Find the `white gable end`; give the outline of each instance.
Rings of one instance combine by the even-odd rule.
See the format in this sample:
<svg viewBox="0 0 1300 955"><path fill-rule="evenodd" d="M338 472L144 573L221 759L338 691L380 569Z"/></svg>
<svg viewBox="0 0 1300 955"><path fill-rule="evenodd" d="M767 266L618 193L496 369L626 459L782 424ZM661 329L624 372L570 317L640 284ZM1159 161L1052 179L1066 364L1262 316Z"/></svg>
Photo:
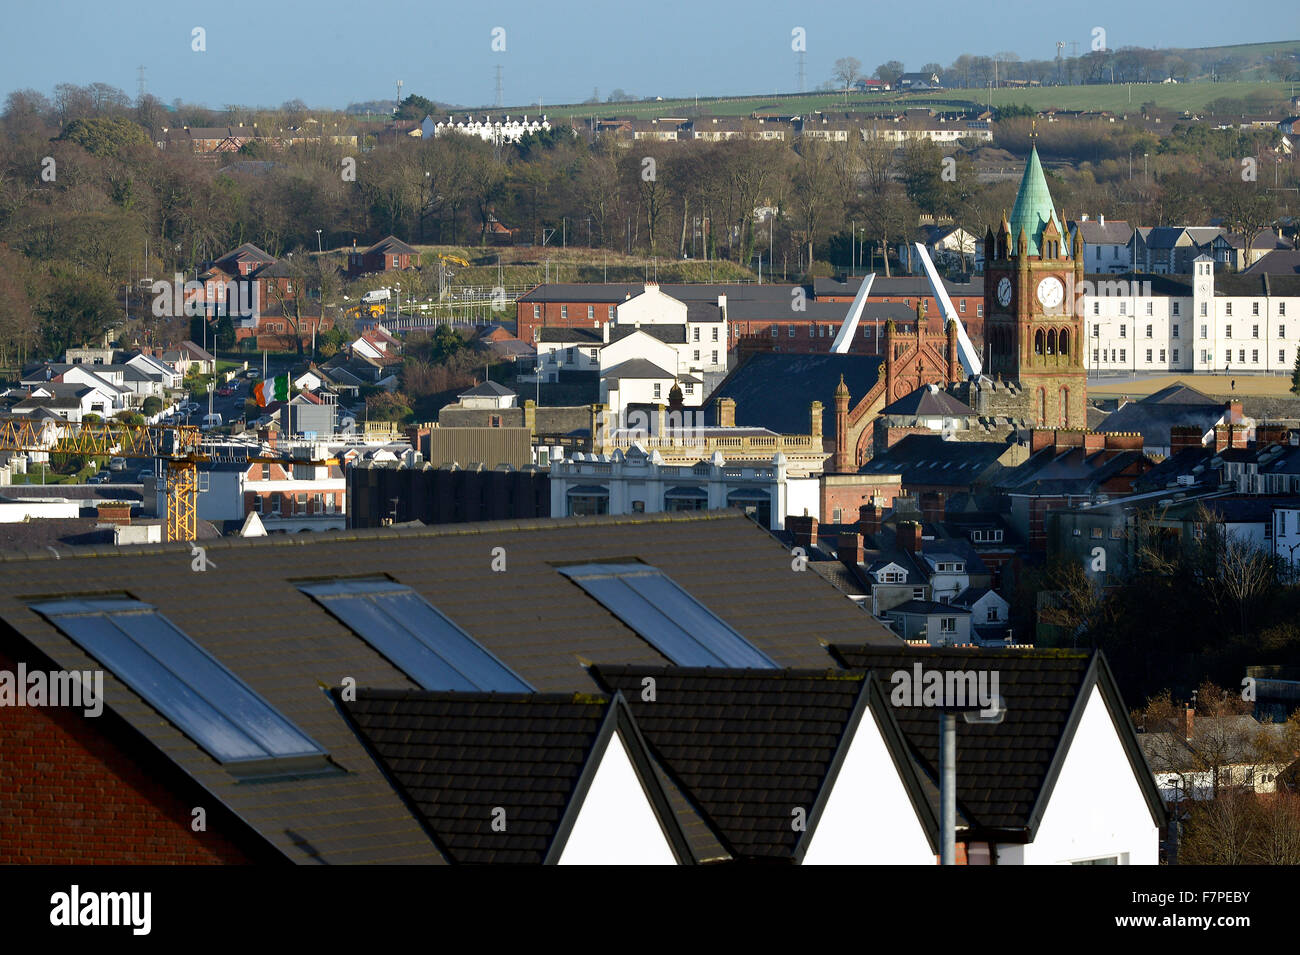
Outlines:
<svg viewBox="0 0 1300 955"><path fill-rule="evenodd" d="M592 756L598 761L596 770L558 864L597 865L674 865L677 860L642 787L620 735L612 734L604 752Z"/></svg>
<svg viewBox="0 0 1300 955"><path fill-rule="evenodd" d="M825 807L803 860L804 865L916 864L933 866L936 860L898 771L890 755L874 713L868 709L856 730Z"/></svg>
<svg viewBox="0 0 1300 955"><path fill-rule="evenodd" d="M1027 846L999 845L1000 864L1062 864L1114 857L1118 864L1158 865L1158 829L1102 697L1100 688L1094 685L1033 843Z"/></svg>

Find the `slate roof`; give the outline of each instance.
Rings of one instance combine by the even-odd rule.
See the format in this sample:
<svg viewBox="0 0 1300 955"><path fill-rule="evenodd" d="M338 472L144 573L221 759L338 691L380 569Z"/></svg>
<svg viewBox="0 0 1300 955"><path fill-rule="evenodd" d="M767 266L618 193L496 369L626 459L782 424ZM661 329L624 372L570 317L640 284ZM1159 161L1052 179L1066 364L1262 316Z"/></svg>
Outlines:
<svg viewBox="0 0 1300 955"><path fill-rule="evenodd" d="M883 452L876 455L858 470L863 474L896 473L901 474L903 486L934 485L968 486L990 469L1007 450L1008 445L1002 442L944 441L941 435L909 434Z"/></svg>
<svg viewBox="0 0 1300 955"><path fill-rule="evenodd" d="M871 290L871 297L914 297L918 296L929 297L933 294L925 275L888 277L876 275ZM843 279L821 278L814 279L813 286L814 296L818 298L829 296L856 296L864 279L860 277L847 277ZM969 276L965 282L957 282L947 279L942 279L945 289L950 296L979 297L983 295L983 276Z"/></svg>
<svg viewBox="0 0 1300 955"><path fill-rule="evenodd" d="M213 540L205 545L212 572L196 575L187 543L71 548L0 551L0 639L18 660L44 654L60 669L99 668L89 655L28 605L45 595L126 594L154 607L321 746L345 772L322 777L242 783L106 669L104 683L105 707L126 722L160 760L175 764L291 861L300 863L437 862L442 858L321 688L351 675L359 688L420 689L401 671L298 589L297 580L386 575L425 598L539 692L590 692L582 661L660 666L667 662L652 646L554 568L558 564L637 557L663 572L782 667L826 666L821 640L828 631L894 646L900 641L816 574L791 574L788 551L758 525L734 511L550 519ZM510 569L485 600L490 549L505 547ZM256 579L258 586L241 589L237 606L232 606L231 581Z"/></svg>
<svg viewBox="0 0 1300 955"><path fill-rule="evenodd" d="M460 393L458 398L471 397L501 397L512 396L516 394L513 390L497 382L488 380Z"/></svg>
<svg viewBox="0 0 1300 955"><path fill-rule="evenodd" d="M1210 431L1225 414L1224 404L1188 386L1176 383L1138 401L1130 402L1107 416L1097 429L1100 432L1120 433L1131 432L1142 433L1146 447L1168 447L1171 439L1171 428L1175 426L1196 426L1203 433Z"/></svg>
<svg viewBox="0 0 1300 955"><path fill-rule="evenodd" d="M1013 650L912 647L894 650L833 645L832 653L853 669L871 669L889 693L890 673L910 670L918 662L927 670L997 671L1006 713L1001 724L979 724L957 719L957 808L974 832L994 830L1012 841L1032 841L1060 767L1059 748L1073 733L1093 685L1099 686L1120 732L1121 741L1157 825L1164 822L1164 808L1103 655L1060 650ZM936 784L939 777L939 722L932 707L890 706L920 771Z"/></svg>
<svg viewBox="0 0 1300 955"><path fill-rule="evenodd" d="M677 378L674 373L666 370L649 360L638 358L633 358L620 363L604 371L602 377L608 379L646 379Z"/></svg>
<svg viewBox="0 0 1300 955"><path fill-rule="evenodd" d="M637 332L644 333L660 341L671 344L685 344L687 341L686 324L643 324L639 327L628 325L616 325L610 329L610 343L621 340ZM701 348L705 344L700 342Z"/></svg>
<svg viewBox="0 0 1300 955"><path fill-rule="evenodd" d="M1132 239L1134 228L1125 220L1109 220L1104 223L1094 219L1083 221L1068 221L1067 227L1071 233L1080 232L1086 245L1125 245Z"/></svg>
<svg viewBox="0 0 1300 955"><path fill-rule="evenodd" d="M1286 249L1279 249L1267 253L1248 268L1242 271L1241 276L1252 276L1265 274L1276 275L1300 275L1300 250Z"/></svg>
<svg viewBox="0 0 1300 955"><path fill-rule="evenodd" d="M961 417L976 416L976 411L936 386L924 385L882 409L880 415L929 416Z"/></svg>
<svg viewBox="0 0 1300 955"><path fill-rule="evenodd" d="M570 303L619 304L645 292L645 282L630 283L556 283L540 284L517 300L524 303L561 302ZM660 284L659 291L689 306L693 302L711 302L716 306L718 295L726 295L729 306L733 300L757 300L780 301L789 304L793 285L744 283L728 284L711 283L707 284Z"/></svg>
<svg viewBox="0 0 1300 955"><path fill-rule="evenodd" d="M689 799L735 861L790 862L799 860L809 840L791 824L793 810L803 808L812 832L827 794L827 779L843 759L846 730L871 704L880 718L888 741L893 729L878 686L871 681L833 670L740 670L596 666L590 673L607 692L622 692L652 755ZM644 679L654 680L654 701L643 700ZM894 738L901 758L901 737Z"/></svg>
<svg viewBox="0 0 1300 955"><path fill-rule="evenodd" d="M557 859L591 777L587 767L617 705L608 698L590 694L436 693L421 691L361 690L354 701L340 703L360 736L451 863L539 864ZM640 762L652 792L658 785L634 731L623 735L633 760ZM502 809L504 830L492 828ZM659 791L658 804L666 808L666 797Z"/></svg>
<svg viewBox="0 0 1300 955"><path fill-rule="evenodd" d="M554 326L543 326L537 329L538 342L549 342L564 343L573 342L586 344L590 343L599 345L604 343L603 332L597 328Z"/></svg>
<svg viewBox="0 0 1300 955"><path fill-rule="evenodd" d="M885 613L897 613L923 615L943 614L953 616L970 616L970 610L939 602L914 599L889 609Z"/></svg>
<svg viewBox="0 0 1300 955"><path fill-rule="evenodd" d="M809 426L809 403L819 399L824 406L823 439L830 442L835 436L835 391L842 375L851 395L850 409L875 385L883 369L883 358L878 356L774 353L755 353L730 374L715 390L706 403L710 420L717 421L717 399L725 397L735 399L736 425L764 427L781 434L807 434Z"/></svg>

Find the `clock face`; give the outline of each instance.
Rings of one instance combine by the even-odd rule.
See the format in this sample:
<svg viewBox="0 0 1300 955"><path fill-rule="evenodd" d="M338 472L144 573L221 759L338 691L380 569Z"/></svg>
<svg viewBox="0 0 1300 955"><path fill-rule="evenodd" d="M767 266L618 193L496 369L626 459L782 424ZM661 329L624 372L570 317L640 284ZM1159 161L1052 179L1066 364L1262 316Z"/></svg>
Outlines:
<svg viewBox="0 0 1300 955"><path fill-rule="evenodd" d="M1012 297L1012 284L1009 278L1003 277L999 282L997 288L997 300L1001 306L1006 307L1009 305Z"/></svg>
<svg viewBox="0 0 1300 955"><path fill-rule="evenodd" d="M1060 280L1054 277L1046 277L1037 285L1037 298L1042 305L1047 308L1054 308L1060 305L1064 296L1064 288Z"/></svg>

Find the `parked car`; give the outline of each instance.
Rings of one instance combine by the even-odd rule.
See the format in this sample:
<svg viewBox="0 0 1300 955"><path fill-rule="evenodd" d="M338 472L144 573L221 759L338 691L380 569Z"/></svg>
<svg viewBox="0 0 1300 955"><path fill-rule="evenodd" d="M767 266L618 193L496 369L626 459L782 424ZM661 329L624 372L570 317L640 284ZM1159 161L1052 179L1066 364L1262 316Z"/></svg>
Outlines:
<svg viewBox="0 0 1300 955"><path fill-rule="evenodd" d="M110 460L109 467L110 471L119 472L124 471L126 467L126 460L122 457L114 457Z"/></svg>
<svg viewBox="0 0 1300 955"><path fill-rule="evenodd" d="M230 397L235 393L236 389L234 385L228 384L217 389L216 394L222 397Z"/></svg>
<svg viewBox="0 0 1300 955"><path fill-rule="evenodd" d="M151 469L143 469L137 473L137 483L144 484L155 476L155 472Z"/></svg>
<svg viewBox="0 0 1300 955"><path fill-rule="evenodd" d="M87 478L87 484L100 484L107 483L111 476L105 472L101 472L96 474L92 475Z"/></svg>
<svg viewBox="0 0 1300 955"><path fill-rule="evenodd" d="M251 368L246 371L246 377L251 380L260 379L260 371L256 369Z"/></svg>
<svg viewBox="0 0 1300 955"><path fill-rule="evenodd" d="M202 431L208 431L214 428L220 428L223 424L223 418L221 414L217 413L203 415L200 427Z"/></svg>

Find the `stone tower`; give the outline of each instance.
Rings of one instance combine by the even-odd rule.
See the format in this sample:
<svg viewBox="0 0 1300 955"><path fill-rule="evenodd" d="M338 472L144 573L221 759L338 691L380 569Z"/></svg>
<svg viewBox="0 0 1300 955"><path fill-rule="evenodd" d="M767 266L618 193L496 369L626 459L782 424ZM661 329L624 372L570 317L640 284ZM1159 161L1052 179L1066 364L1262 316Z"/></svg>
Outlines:
<svg viewBox="0 0 1300 955"><path fill-rule="evenodd" d="M1040 427L1086 428L1086 373L1084 367L1083 264L1081 239L1076 235L1072 241L1062 228L1062 219L1055 210L1035 146L1028 161L1010 220L1004 215L996 233L990 228L985 237L985 374L1015 382L1024 393L1031 415Z"/></svg>

